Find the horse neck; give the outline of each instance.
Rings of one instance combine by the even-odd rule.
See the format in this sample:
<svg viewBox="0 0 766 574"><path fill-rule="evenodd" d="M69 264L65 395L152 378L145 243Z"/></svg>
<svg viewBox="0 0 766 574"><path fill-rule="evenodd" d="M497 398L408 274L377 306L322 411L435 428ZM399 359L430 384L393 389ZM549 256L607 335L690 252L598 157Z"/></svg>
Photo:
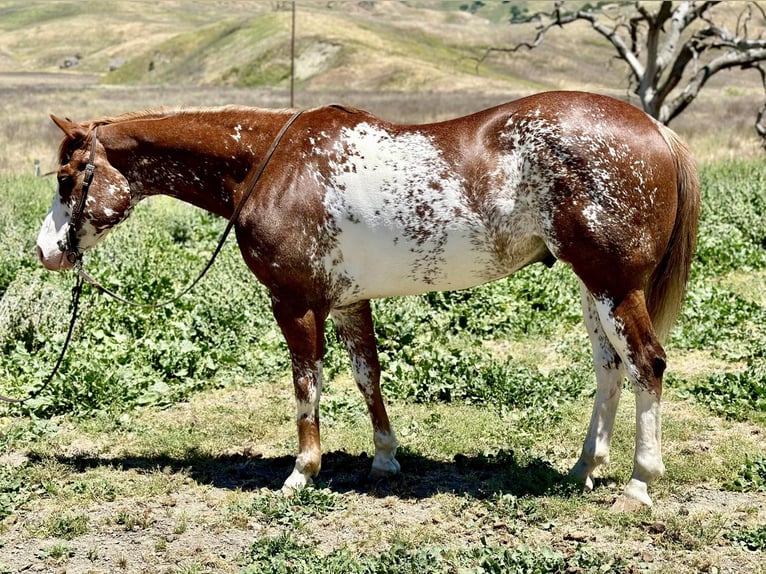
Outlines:
<svg viewBox="0 0 766 574"><path fill-rule="evenodd" d="M243 184L254 165L261 160L288 114L242 108L224 108L219 110L181 112L159 118L139 119L114 124L109 128L114 141L115 161L109 160L128 180L138 199L159 194L169 195L226 218L230 217L239 197L243 192Z"/></svg>

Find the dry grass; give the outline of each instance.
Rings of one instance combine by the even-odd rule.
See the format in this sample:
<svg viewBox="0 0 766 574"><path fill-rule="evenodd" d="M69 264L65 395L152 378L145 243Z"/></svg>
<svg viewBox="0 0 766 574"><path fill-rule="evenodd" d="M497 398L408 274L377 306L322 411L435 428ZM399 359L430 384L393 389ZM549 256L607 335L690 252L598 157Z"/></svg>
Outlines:
<svg viewBox="0 0 766 574"><path fill-rule="evenodd" d="M40 160L43 173L55 169L55 156L61 135L48 117L50 113L82 120L163 105L214 105L237 104L265 107L286 107L289 103L289 93L283 89L218 87L156 86L119 87L99 84L95 77L57 74L0 75L0 108L6 120L0 126L0 172L32 172L35 160ZM760 141L752 128L753 114L749 112L757 107L760 97L756 93L727 97L711 93L693 104L692 108L672 126L688 141L698 160L703 163L732 158L756 158L764 156ZM336 102L359 106L389 120L406 123L422 123L441 120L473 112L521 96L524 92L508 93L462 92L440 91L414 95L398 92L334 91L304 92L297 93L296 106L309 107Z"/></svg>
<svg viewBox="0 0 766 574"><path fill-rule="evenodd" d="M212 105L232 103L269 107L289 104L288 79L275 77L273 86L257 88L226 87L256 61L265 75L289 67L289 12L274 10L275 3L229 1L195 4L193 9L183 9L169 0L124 2L84 5L10 0L0 23L0 106L4 120L0 129L0 172L32 170L34 160L41 160L43 171L50 171L59 136L47 117L51 113L82 119L161 105ZM474 60L486 46L506 46L534 35L534 26L511 27L504 21L460 11L431 10L438 2L408 3L381 1L371 7L357 3L300 2L297 18L298 104L301 108L337 101L359 106L393 121L419 123L455 117L537 91L555 89L582 89L626 97L624 64L614 58L610 46L582 23L551 32L539 49L494 55L478 68ZM763 153L752 125L763 97L757 72L732 72L715 80L673 126L690 144L700 162L736 157L761 157ZM157 65L156 76L170 83L162 85L138 66L140 84L129 86L109 85L108 67L117 60ZM78 53L83 57L77 67L64 73L58 67L65 58ZM227 34L216 33L222 22L230 22ZM98 34L78 34L72 30L99 30ZM497 10L485 13L497 18Z"/></svg>

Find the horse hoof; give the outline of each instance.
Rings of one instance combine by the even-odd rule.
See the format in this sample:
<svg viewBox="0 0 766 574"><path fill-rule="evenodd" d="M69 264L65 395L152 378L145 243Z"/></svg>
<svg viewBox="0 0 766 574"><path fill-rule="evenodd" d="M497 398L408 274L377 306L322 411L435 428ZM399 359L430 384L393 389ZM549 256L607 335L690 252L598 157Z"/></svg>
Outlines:
<svg viewBox="0 0 766 574"><path fill-rule="evenodd" d="M383 461L374 461L369 475L370 479L377 480L389 478L400 473L400 463L394 458Z"/></svg>
<svg viewBox="0 0 766 574"><path fill-rule="evenodd" d="M611 511L617 513L634 513L652 505L647 505L643 502L623 494L616 499L611 508Z"/></svg>
<svg viewBox="0 0 766 574"><path fill-rule="evenodd" d="M296 469L294 469L290 476L285 481L281 490L286 495L291 495L294 491L302 489L312 485L313 483L312 479L306 476Z"/></svg>
<svg viewBox="0 0 766 574"><path fill-rule="evenodd" d="M617 499L611 509L616 512L635 512L644 508L651 507L653 503L648 494L647 488L647 484L637 479L633 478L628 482L623 493Z"/></svg>

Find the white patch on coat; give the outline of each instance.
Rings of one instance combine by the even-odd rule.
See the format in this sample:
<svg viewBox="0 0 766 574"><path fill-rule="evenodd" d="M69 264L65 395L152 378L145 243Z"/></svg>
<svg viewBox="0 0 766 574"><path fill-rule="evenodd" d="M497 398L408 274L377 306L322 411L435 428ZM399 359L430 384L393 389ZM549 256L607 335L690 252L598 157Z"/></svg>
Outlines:
<svg viewBox="0 0 766 574"><path fill-rule="evenodd" d="M441 151L429 136L417 131L393 134L380 127L362 123L352 128L344 128L331 150L315 152L327 155L330 165L329 173L324 174L314 170L311 176L326 189L324 205L331 218L329 227L317 231L333 235L338 242L330 253L323 254L322 271L342 277L350 285L347 300L421 293L427 291L465 288L507 275L529 262L530 254L526 251L504 262L504 267L488 265L495 256L488 245L489 217L496 217L499 222L518 213L514 179L504 172L518 170L512 158L489 176L504 184L495 191L491 214L485 217L474 210L466 195L467 180L443 158ZM516 226L508 225L508 232L524 237L531 232L528 225Z"/></svg>
<svg viewBox="0 0 766 574"><path fill-rule="evenodd" d="M314 379L314 384L308 387L308 396L306 401L298 401L296 405L296 420L306 419L311 422L315 422L315 414L318 407L323 385L322 364L322 360L317 360L314 366L314 369L303 374L302 376L307 378Z"/></svg>
<svg viewBox="0 0 766 574"><path fill-rule="evenodd" d="M641 386L640 371L634 359L634 355L629 346L624 333L625 330L623 321L614 315L614 303L609 297L594 297L595 305L604 331L613 347L624 363L627 375L633 384L639 386Z"/></svg>

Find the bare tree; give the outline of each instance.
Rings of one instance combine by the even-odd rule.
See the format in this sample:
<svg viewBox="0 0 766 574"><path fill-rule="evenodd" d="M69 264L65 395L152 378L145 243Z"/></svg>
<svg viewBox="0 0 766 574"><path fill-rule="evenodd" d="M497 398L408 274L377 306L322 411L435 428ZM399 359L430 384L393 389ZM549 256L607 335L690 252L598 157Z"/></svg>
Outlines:
<svg viewBox="0 0 766 574"><path fill-rule="evenodd" d="M737 10L733 31L729 30L714 7L723 2L684 0L680 2L634 2L632 6L621 3L599 3L599 7L567 10L563 2L555 2L552 12L540 12L530 15L520 15L514 10L511 24L537 22L537 31L534 40L506 48L492 47L487 49L480 63L495 52L515 52L522 48L532 49L540 45L550 30L578 21L588 22L594 31L609 41L620 59L627 63L630 87L639 98L645 111L666 125L684 111L712 77L723 70L756 68L759 72L766 93L766 12L758 2L726 3L727 11ZM756 118L756 126L762 137L766 138L766 102Z"/></svg>

